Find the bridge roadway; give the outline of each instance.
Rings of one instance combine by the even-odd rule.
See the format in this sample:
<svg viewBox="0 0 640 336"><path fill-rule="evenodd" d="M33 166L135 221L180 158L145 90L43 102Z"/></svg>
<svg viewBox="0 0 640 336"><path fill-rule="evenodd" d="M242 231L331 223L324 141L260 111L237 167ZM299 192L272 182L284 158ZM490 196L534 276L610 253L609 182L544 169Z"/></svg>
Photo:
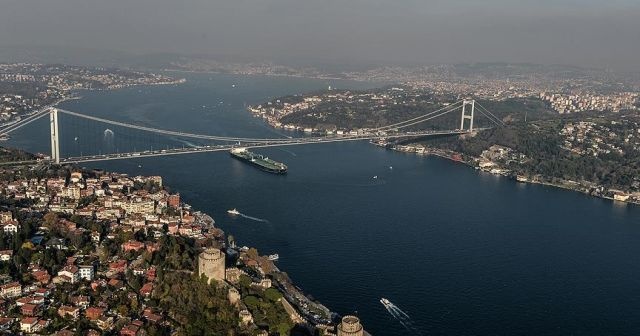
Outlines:
<svg viewBox="0 0 640 336"><path fill-rule="evenodd" d="M394 134L376 135L339 136L329 137L297 138L289 139L283 142L282 139L277 139L272 143L258 142L260 143L248 143L229 145L222 145L200 146L195 147L155 150L149 150L136 152L118 153L99 155L61 158L59 163L79 163L118 160L150 157L154 157L197 153L227 151L233 148L241 147L246 148L259 148L314 144L367 140L382 139L407 138L443 135L460 135L470 133L468 130L448 130L444 131L431 131L411 132ZM478 128L473 131L483 131L486 128Z"/></svg>

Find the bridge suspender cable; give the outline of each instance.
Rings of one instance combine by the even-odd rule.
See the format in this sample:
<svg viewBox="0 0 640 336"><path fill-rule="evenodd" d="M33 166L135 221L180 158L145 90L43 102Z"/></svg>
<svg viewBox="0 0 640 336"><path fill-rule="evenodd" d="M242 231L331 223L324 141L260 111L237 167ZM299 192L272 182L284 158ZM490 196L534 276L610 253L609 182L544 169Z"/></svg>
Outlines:
<svg viewBox="0 0 640 336"><path fill-rule="evenodd" d="M403 128L408 126L403 124L412 122L419 119L424 118L439 112L450 109L453 110L457 109L460 106L455 106L462 103L462 101L458 101L458 102L420 116L416 117L400 122L393 124L380 127L372 129L371 131L384 131L395 128ZM415 122L419 123L430 119L422 120ZM413 122L411 125L415 124ZM452 111L448 111L448 113Z"/></svg>
<svg viewBox="0 0 640 336"><path fill-rule="evenodd" d="M452 112L458 109L458 107L453 107L449 106L449 108L438 114L434 115L431 114L442 111L444 110L442 109L429 113L430 117L423 119L407 124L400 126L394 128L399 129L411 126L427 121L434 119L441 116Z"/></svg>
<svg viewBox="0 0 640 336"><path fill-rule="evenodd" d="M296 139L281 139L273 138L269 139L230 137L224 137L189 133L159 129L143 126L133 125L129 124L86 115L66 110L58 109L59 112L78 117L117 126L156 133L181 137L230 142L270 143L284 143L297 142ZM404 128L430 120L456 110L461 102L457 102L453 104L414 118L390 125L373 129L369 131L376 132ZM324 138L319 138L306 138L312 141ZM357 138L360 136L348 136L345 138Z"/></svg>
<svg viewBox="0 0 640 336"><path fill-rule="evenodd" d="M479 111L495 124L501 126L506 126L506 124L500 119L483 106L478 102L476 100L476 104L480 107Z"/></svg>
<svg viewBox="0 0 640 336"><path fill-rule="evenodd" d="M44 110L30 116L24 119L1 130L0 129L0 134L8 134L20 128L29 124L34 121L39 119L48 114L48 110Z"/></svg>
<svg viewBox="0 0 640 336"><path fill-rule="evenodd" d="M467 104L467 101L459 101L416 117L389 125L367 130L363 133L335 136L291 138L252 138L228 137L198 134L159 129L150 127L129 124L61 109L45 109L31 115L20 121L1 130L0 134L8 134L46 115L51 113L52 123L57 124L57 112L63 113L83 119L130 129L144 131L152 133L185 138L191 138L227 142L234 142L234 144L215 146L202 146L191 149L155 150L139 152L124 153L87 156L82 156L73 158L61 159L66 162L83 162L122 159L134 156L159 156L191 153L199 151L214 151L227 150L236 146L235 142L245 147L261 147L282 146L313 143L323 143L343 141L352 141L383 138L417 137L429 135L450 134L462 134L471 132L471 129L417 131L411 132L392 132L387 135L386 131L395 131L431 120L452 112ZM495 124L504 127L505 123L477 102L471 101L473 105L478 105L478 111ZM52 143L57 144L58 134L57 127L52 129ZM52 155L52 160L59 162L60 158L58 153Z"/></svg>
<svg viewBox="0 0 640 336"><path fill-rule="evenodd" d="M222 141L231 142L289 142L293 139L263 139L251 138L229 137L224 137L189 133L174 131L158 129L150 127L134 125L129 124L86 115L66 110L58 109L59 112L78 117L87 119L112 125L155 133L167 135L171 135L180 137Z"/></svg>

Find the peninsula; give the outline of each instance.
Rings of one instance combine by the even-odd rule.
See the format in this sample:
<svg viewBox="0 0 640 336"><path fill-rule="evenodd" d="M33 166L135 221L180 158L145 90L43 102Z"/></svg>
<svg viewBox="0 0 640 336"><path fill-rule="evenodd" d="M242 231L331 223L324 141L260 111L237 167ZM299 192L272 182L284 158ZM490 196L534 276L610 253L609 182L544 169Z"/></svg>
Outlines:
<svg viewBox="0 0 640 336"><path fill-rule="evenodd" d="M125 335L290 335L335 335L336 329L358 326L361 335L365 334L357 318L350 317L341 322L328 308L304 295L268 256L261 256L255 248L239 247L234 237L226 236L211 217L192 208L180 196L165 189L161 176L136 176L75 167L44 165L3 168L0 172L0 304L5 312L0 319L0 328L9 332L66 335L120 334ZM29 154L10 149L3 149L0 158L5 161Z"/></svg>

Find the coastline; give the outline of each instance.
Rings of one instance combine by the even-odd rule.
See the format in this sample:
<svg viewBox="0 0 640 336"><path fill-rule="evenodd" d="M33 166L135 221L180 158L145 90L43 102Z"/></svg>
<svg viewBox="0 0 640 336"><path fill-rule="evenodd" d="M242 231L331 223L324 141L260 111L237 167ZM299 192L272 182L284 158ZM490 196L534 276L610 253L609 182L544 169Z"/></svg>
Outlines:
<svg viewBox="0 0 640 336"><path fill-rule="evenodd" d="M286 272L283 271L269 259L268 264L269 273L273 276L273 284L284 296L282 303L291 316L292 320L297 322L312 330L329 328L332 316L338 315L321 303L307 296L301 288L296 285L294 281L290 279ZM185 199L183 206L194 211L195 216L202 219L200 220L207 225L206 227L215 229L219 231L226 242L230 235L215 225L216 221L212 216L204 212L193 208ZM256 248L246 246L240 247L236 247L235 242L226 247L236 252L249 251L247 250ZM264 259L269 257L259 255L258 257ZM261 262L257 263L262 266Z"/></svg>
<svg viewBox="0 0 640 336"><path fill-rule="evenodd" d="M579 192L589 196L600 198L623 204L629 204L640 205L640 196L636 194L632 194L613 189L605 189L605 187L586 182L582 183L574 181L562 180L555 183L551 177L539 175L535 176L521 176L507 169L497 166L493 166L489 168L481 167L478 163L481 159L477 157L468 157L462 153L425 147L421 145L417 146L413 145L391 146L371 142L375 145L386 149L404 153L409 153L417 155L436 156L458 163L462 163L477 170L481 170L490 174L504 176L521 183L528 183L549 186L571 191ZM289 131L302 132L307 135L310 134L323 135L325 134L299 125L291 124L283 125L278 118L259 113L260 112L250 106L246 109L255 117L261 118L264 122L274 129L281 129ZM333 134L333 132L327 134Z"/></svg>
<svg viewBox="0 0 640 336"><path fill-rule="evenodd" d="M565 184L544 180L550 178L540 176L535 179L517 175L499 168L489 169L479 167L476 163L480 158L472 157L465 160L463 154L457 152L434 149L426 149L422 152L413 151L395 147L389 147L377 146L390 150L402 153L424 156L436 156L456 163L463 164L471 168L495 175L506 177L518 183L541 185L558 188L569 191L578 192L593 197L609 200L616 203L625 204L640 205L640 201L629 199L624 200L601 194L595 194L588 189L594 186L585 185L571 181L565 181Z"/></svg>
<svg viewBox="0 0 640 336"><path fill-rule="evenodd" d="M66 101L81 99L83 97L72 95L67 96L63 97L55 101L50 104L44 106L37 109L32 110L7 123L0 124L0 127L8 127L20 122L22 118L31 116L42 112L47 109L54 107Z"/></svg>
<svg viewBox="0 0 640 336"><path fill-rule="evenodd" d="M264 76L269 77L302 78L306 79L329 80L351 81L356 82L366 82L379 83L376 81L372 81L361 79L356 79L340 77L324 76L318 76L298 74L290 74L268 73L253 73L233 72L215 71L211 70L207 71L203 70L191 70L169 69L162 69L159 71L168 72L172 72L192 74L207 74L226 75L249 76ZM380 83L384 85L384 82L380 82ZM388 84L392 82L386 83Z"/></svg>
<svg viewBox="0 0 640 336"><path fill-rule="evenodd" d="M40 113L49 108L55 107L67 101L83 99L82 95L76 95L77 92L86 91L109 91L133 87L148 86L175 85L186 83L185 77L180 79L176 79L172 81L151 83L129 84L112 86L105 88L83 88L71 90L68 94L46 105L29 111L16 117L16 118L5 123L0 123L0 128L8 127L20 122L24 118Z"/></svg>
<svg viewBox="0 0 640 336"><path fill-rule="evenodd" d="M331 320L333 316L337 315L321 303L307 296L300 287L291 280L286 273L273 265L273 276L278 279L273 283L284 296L283 304L287 310L291 313L292 320L299 322L310 330L326 330L331 329ZM175 85L184 83L187 80L183 78L175 81L125 85L98 89L94 88L78 89L68 92L68 94L46 105L30 111L20 116L22 118L1 126L10 126L26 117L40 113L50 108L55 107L67 101L78 100L83 98L79 91L108 91L132 87L166 85ZM228 237L227 233L216 227L214 218L210 215L204 212L195 209L197 217L200 217L205 227L214 228L221 231L224 237ZM188 208L192 208L185 199L184 206Z"/></svg>
<svg viewBox="0 0 640 336"><path fill-rule="evenodd" d="M286 299L282 301L288 311L292 309L291 315L292 319L302 321L307 328L315 330L326 330L331 329L330 323L332 316L337 314L321 303L307 296L302 289L298 286L289 278L287 274L273 264L273 272L276 279L277 286ZM101 89L85 89L89 91L104 91L121 89L128 87L145 86L168 85L181 84L187 81L183 78L171 82L167 82L148 84L137 84L115 88ZM82 96L71 95L58 100L55 103L30 114L36 113L44 109L56 106L66 101L71 100L82 99ZM194 209L211 227L215 227L215 220L210 214ZM193 209L189 203L185 199L185 206ZM228 237L227 233L218 228L224 236ZM302 312L303 309L307 310L307 314ZM311 314L313 312L322 314L323 315ZM311 309L303 308L305 307L312 307Z"/></svg>

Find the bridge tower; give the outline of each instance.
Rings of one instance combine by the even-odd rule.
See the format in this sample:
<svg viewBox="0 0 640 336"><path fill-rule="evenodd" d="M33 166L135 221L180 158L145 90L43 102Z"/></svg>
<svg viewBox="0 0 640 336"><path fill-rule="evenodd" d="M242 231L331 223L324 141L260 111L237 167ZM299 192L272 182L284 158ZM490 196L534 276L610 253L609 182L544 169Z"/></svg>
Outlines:
<svg viewBox="0 0 640 336"><path fill-rule="evenodd" d="M469 120L469 127L468 131L472 132L473 130L474 117L475 109L475 100L463 100L462 111L460 130L464 130L465 128L465 120ZM466 114L468 110L470 114Z"/></svg>
<svg viewBox="0 0 640 336"><path fill-rule="evenodd" d="M55 108L50 108L50 125L51 147L51 160L56 163L60 163L59 137L58 126L58 110Z"/></svg>

